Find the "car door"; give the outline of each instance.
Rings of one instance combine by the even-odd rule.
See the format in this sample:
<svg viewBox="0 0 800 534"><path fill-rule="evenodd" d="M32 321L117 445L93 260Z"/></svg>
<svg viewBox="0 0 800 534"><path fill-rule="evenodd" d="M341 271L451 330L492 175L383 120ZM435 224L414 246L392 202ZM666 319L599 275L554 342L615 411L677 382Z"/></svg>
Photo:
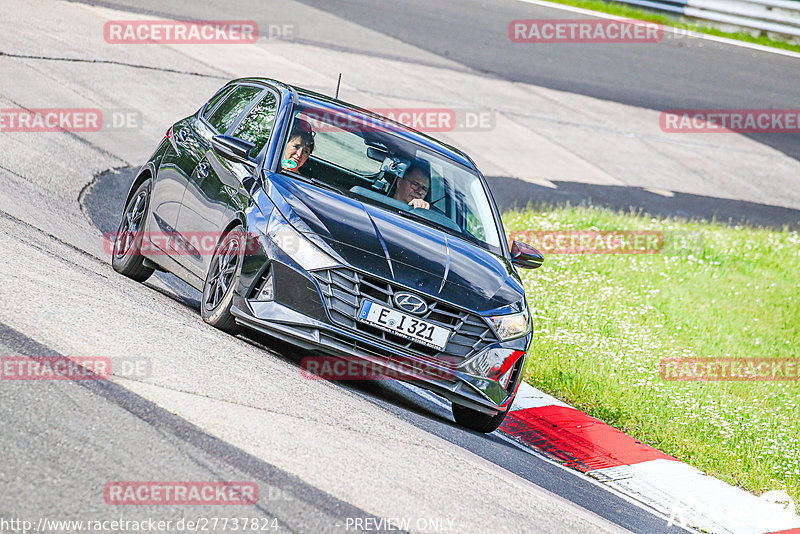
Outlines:
<svg viewBox="0 0 800 534"><path fill-rule="evenodd" d="M212 150L207 153L206 158L211 166L210 172L216 175L221 185L221 193L222 199L225 204L222 225L234 218L236 213L244 211L250 203L252 191L255 184L253 173L255 166L234 162L220 156ZM269 142L272 133L279 107L280 97L277 92L268 89L251 108L243 118L234 125L231 136L253 143L254 147L251 151L250 157L255 158Z"/></svg>
<svg viewBox="0 0 800 534"><path fill-rule="evenodd" d="M152 198L153 215L148 231L157 234L163 233L170 234L174 233L179 215L181 205L187 185L199 162L203 157L207 149L206 135L201 131L197 131L197 117L193 116L178 122L171 127L169 135L171 146L162 159L153 184ZM224 88L212 97L202 110L202 114L209 116L226 97L235 89L233 85ZM159 239L152 244L157 245L163 242Z"/></svg>
<svg viewBox="0 0 800 534"><path fill-rule="evenodd" d="M214 251L213 246L219 238L222 221L229 208L231 193L227 188L234 187L229 183L224 183L212 165L212 160L219 167L219 158L211 149L211 140L214 135L226 134L233 130L240 117L245 115L259 101L258 97L267 91L261 86L243 84L235 87L223 102L207 117L194 118L192 128L198 135L198 140L203 152L196 167L189 178L175 228L182 238L178 254L173 257L186 268L200 278L204 278L206 270ZM243 172L240 168L237 173Z"/></svg>

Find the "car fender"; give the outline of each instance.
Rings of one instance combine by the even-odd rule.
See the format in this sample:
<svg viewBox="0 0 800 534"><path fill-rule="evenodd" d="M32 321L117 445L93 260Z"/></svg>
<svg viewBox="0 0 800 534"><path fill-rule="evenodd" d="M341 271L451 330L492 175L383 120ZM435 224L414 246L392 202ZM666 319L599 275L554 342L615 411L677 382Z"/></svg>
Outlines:
<svg viewBox="0 0 800 534"><path fill-rule="evenodd" d="M157 170L159 166L167 147L169 144L165 137L159 146L149 159L139 170L129 190L124 204L126 207L133 194L143 182L149 178L155 178L157 174Z"/></svg>

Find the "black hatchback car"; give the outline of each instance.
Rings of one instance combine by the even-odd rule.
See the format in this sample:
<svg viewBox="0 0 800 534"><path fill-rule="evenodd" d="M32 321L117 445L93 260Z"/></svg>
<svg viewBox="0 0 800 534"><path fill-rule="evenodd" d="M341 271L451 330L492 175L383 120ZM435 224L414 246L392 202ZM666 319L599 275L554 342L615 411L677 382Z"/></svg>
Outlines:
<svg viewBox="0 0 800 534"><path fill-rule="evenodd" d="M419 132L347 103L270 79L249 78L230 81L194 114L174 124L132 184L114 243L112 262L118 272L142 282L156 270L171 272L202 292L201 315L206 322L232 333L245 326L334 358L346 358L382 368L452 400L455 421L467 427L488 433L500 425L516 394L531 337L531 322L523 288L514 266L536 268L543 260L537 250L515 241L509 249L498 212L483 176L468 156Z"/></svg>

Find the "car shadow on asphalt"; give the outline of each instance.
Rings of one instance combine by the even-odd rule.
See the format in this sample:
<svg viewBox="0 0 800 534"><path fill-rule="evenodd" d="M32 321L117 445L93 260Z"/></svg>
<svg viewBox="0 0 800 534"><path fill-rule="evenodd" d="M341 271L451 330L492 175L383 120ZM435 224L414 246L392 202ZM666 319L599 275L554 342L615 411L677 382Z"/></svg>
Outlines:
<svg viewBox="0 0 800 534"><path fill-rule="evenodd" d="M773 229L781 229L785 226L792 230L800 229L800 210L745 201L733 200L669 191L653 191L638 187L600 185L558 181L552 183L555 187L540 185L515 178L490 176L486 179L501 212L513 208L523 209L527 206L560 205L564 204L603 207L623 211L641 211L655 216L676 217L694 220L710 220L731 225L742 225L761 226Z"/></svg>
<svg viewBox="0 0 800 534"><path fill-rule="evenodd" d="M454 427L460 428L447 413L439 407L434 405L408 390L397 385L398 381L392 378L380 379L367 379L357 376L352 379L342 380L333 380L312 375L304 370L303 359L307 357L318 357L322 354L318 351L307 350L260 332L248 330L238 336L242 340L280 359L297 367L297 372L311 380L324 380L360 396L365 397L377 404L384 406L388 405L408 411L425 418ZM345 361L352 358L344 357Z"/></svg>
<svg viewBox="0 0 800 534"><path fill-rule="evenodd" d="M464 439L478 439L485 443L493 443L511 449L516 448L494 434L485 434L470 430L456 423L453 418L448 401L432 392L430 394L439 398L439 402L431 401L391 376L384 379L365 379L360 377L344 380L333 380L328 378L316 377L305 371L303 359L307 357L320 357L320 351L307 350L261 332L250 330L246 330L237 336L241 340L265 352L265 356L278 358L296 367L299 373L311 380L324 380L363 398L381 408L417 426L456 443L463 443ZM352 357L344 356L345 360L352 361ZM467 438L466 433L473 437ZM370 374L374 368L370 367Z"/></svg>
<svg viewBox="0 0 800 534"><path fill-rule="evenodd" d="M333 383L342 388L369 399L374 403L386 407L390 405L411 412L417 416L450 426L460 428L445 411L405 389L396 385L396 380L389 378L382 380L355 379L351 380L331 380L324 378L317 378ZM299 374L303 373L303 358L319 356L319 351L307 350L266 334L252 330L245 330L236 336L241 340L265 352L265 356L276 357L296 367ZM170 273L158 272L155 275L161 283L154 283L150 280L144 282L145 286L197 312L197 320L200 321L200 303L201 293Z"/></svg>

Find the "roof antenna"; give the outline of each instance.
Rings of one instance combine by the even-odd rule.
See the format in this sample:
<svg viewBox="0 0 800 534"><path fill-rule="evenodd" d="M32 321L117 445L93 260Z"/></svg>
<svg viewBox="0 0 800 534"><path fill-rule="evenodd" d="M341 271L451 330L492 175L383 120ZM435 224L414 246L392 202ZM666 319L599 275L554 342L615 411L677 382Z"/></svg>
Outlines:
<svg viewBox="0 0 800 534"><path fill-rule="evenodd" d="M340 86L342 77L342 73L339 73L338 78L335 96L335 99L338 99L339 95Z"/></svg>

